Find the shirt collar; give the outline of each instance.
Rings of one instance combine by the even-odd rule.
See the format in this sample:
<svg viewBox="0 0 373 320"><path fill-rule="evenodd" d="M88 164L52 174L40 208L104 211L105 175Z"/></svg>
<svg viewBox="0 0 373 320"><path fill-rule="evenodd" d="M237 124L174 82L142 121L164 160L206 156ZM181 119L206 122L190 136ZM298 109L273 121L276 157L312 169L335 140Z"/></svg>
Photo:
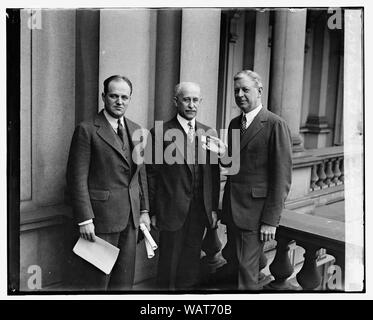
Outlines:
<svg viewBox="0 0 373 320"><path fill-rule="evenodd" d="M186 133L188 133L189 129L188 122L191 122L194 129L195 129L195 123L196 121L194 117L192 120L188 120L184 118L178 114L177 115L177 119L180 124L183 128Z"/></svg>
<svg viewBox="0 0 373 320"><path fill-rule="evenodd" d="M113 131L117 131L118 125L118 119L113 117L104 109L103 113L113 129L115 130ZM124 120L122 116L120 119L122 126L124 126Z"/></svg>
<svg viewBox="0 0 373 320"><path fill-rule="evenodd" d="M243 113L243 115L245 115L247 120L255 118L255 116L259 113L262 108L262 104L259 105L259 106L247 113Z"/></svg>

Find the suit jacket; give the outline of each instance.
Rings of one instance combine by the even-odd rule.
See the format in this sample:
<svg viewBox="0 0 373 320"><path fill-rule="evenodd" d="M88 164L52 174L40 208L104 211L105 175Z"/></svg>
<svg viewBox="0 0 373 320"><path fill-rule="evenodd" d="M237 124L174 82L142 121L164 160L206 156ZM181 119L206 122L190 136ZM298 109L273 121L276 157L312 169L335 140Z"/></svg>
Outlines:
<svg viewBox="0 0 373 320"><path fill-rule="evenodd" d="M163 132L157 141L154 127L151 131L153 154L156 152L155 146L159 147L163 153L172 150L177 158L177 163L173 164L156 164L152 163L147 165L148 180L149 190L150 214L157 216L157 224L161 230L175 231L182 227L189 211L191 201L193 196L192 183L192 170L185 160L183 143L188 137L175 116L173 119L163 124ZM212 211L217 211L219 203L220 177L218 160L214 161L214 164L210 164L211 157L210 152L202 149L199 142L199 154L206 159L206 163L201 165L203 180L203 199L205 211L209 221L212 225ZM210 130L209 135L216 135L216 131L196 121L196 140L200 141L200 130L206 131ZM183 136L176 139L175 144L167 138L167 130L177 129Z"/></svg>
<svg viewBox="0 0 373 320"><path fill-rule="evenodd" d="M116 134L104 115L102 111L92 121L82 122L76 127L71 144L67 168L67 182L74 214L77 223L90 219L94 219L95 231L99 233L105 233L120 232L128 225L131 209L134 226L138 226L140 210L149 209L146 173L144 164L139 165L133 164L131 169L131 162L126 158L121 146L116 138ZM132 135L135 130L140 129L140 126L126 118L124 119L132 151L138 142L132 141Z"/></svg>
<svg viewBox="0 0 373 320"><path fill-rule="evenodd" d="M262 223L274 226L278 226L285 200L290 189L292 168L292 154L290 132L288 127L283 119L263 107L240 139L240 168L238 173L227 177L223 199L222 222L227 223L233 221L240 228L247 230L258 230ZM231 120L228 131L228 141L231 141L232 130L240 128L241 115Z"/></svg>

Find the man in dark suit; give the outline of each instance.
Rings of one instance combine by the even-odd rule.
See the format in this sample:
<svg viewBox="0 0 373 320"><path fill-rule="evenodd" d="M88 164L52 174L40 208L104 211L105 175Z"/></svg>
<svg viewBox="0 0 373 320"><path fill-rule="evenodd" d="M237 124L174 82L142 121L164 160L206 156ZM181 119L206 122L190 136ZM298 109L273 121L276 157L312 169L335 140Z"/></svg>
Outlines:
<svg viewBox="0 0 373 320"><path fill-rule="evenodd" d="M153 154L158 154L153 159L153 164L147 165L150 206L150 213L153 225L160 229L158 274L157 278L159 288L171 290L178 289L194 289L198 281L201 248L203 235L206 227L215 228L217 223L217 213L219 198L220 181L218 159L212 159L209 152L202 148L202 140L208 135L216 135L216 131L195 120L201 101L200 87L195 83L186 82L176 85L174 101L178 114L171 120L151 130ZM161 161L157 160L159 153L162 157Z"/></svg>
<svg viewBox="0 0 373 320"><path fill-rule="evenodd" d="M93 242L97 236L121 249L119 255L110 275L107 275L86 262L81 280L83 289L105 290L127 290L132 288L134 277L137 230L139 223L143 222L150 229L150 224L147 183L145 165L137 165L136 154L132 152L137 142L132 140L133 133L141 127L124 116L131 100L132 84L128 78L116 75L110 77L104 81L104 90L102 94L104 109L93 120L80 123L76 128L72 139L67 168L67 181L75 219L78 224L80 236Z"/></svg>
<svg viewBox="0 0 373 320"><path fill-rule="evenodd" d="M276 227L278 226L285 200L290 189L292 168L292 156L290 132L284 120L264 107L261 102L261 97L263 88L260 76L253 71L243 70L234 76L234 90L235 102L242 112L239 116L231 120L228 130L228 155L231 151L233 129L240 132L240 167L239 172L231 175L228 174L223 197L222 222L227 225L227 243L222 252L228 263L228 268L234 276L234 280L238 289L251 290L262 290L258 281L259 269L259 260L262 253L264 242L269 241L275 238Z"/></svg>

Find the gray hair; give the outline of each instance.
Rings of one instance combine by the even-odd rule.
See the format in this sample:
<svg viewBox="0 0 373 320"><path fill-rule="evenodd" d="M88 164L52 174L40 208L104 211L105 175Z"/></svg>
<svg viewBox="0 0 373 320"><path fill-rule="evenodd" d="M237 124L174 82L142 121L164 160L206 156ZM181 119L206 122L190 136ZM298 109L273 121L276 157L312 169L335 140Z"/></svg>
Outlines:
<svg viewBox="0 0 373 320"><path fill-rule="evenodd" d="M188 85L192 85L198 87L200 91L200 87L199 84L198 84L194 82L182 82L178 83L175 87L174 92L174 97L178 97L178 96L181 92L184 86Z"/></svg>
<svg viewBox="0 0 373 320"><path fill-rule="evenodd" d="M247 77L251 79L255 83L257 88L263 88L261 77L256 72L249 70L241 70L243 71L239 71L234 77L234 81L235 81L244 77Z"/></svg>

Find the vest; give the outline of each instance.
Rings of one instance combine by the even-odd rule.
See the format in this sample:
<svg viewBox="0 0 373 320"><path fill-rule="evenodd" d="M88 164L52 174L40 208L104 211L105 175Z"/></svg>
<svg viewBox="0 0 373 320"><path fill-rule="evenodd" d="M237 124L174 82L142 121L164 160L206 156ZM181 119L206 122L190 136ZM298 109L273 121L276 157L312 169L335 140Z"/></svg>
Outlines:
<svg viewBox="0 0 373 320"><path fill-rule="evenodd" d="M188 165L192 173L192 182L193 198L196 199L203 199L203 176L202 165L198 163L198 139L196 135L194 142L195 143L190 143L188 139L187 140L187 159L194 159L194 163L189 163Z"/></svg>

